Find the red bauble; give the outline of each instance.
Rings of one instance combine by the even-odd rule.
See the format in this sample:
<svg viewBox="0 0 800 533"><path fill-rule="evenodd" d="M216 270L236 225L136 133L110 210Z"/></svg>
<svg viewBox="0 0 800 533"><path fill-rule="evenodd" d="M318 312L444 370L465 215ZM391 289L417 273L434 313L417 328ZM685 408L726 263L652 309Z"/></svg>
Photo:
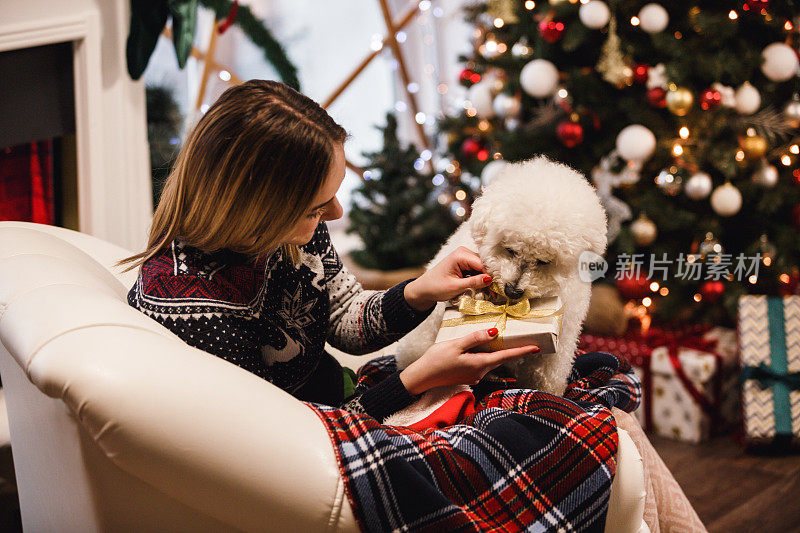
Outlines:
<svg viewBox="0 0 800 533"><path fill-rule="evenodd" d="M641 84L646 83L647 79L648 79L649 65L645 64L637 64L633 70L633 78L636 82Z"/></svg>
<svg viewBox="0 0 800 533"><path fill-rule="evenodd" d="M752 10L756 12L761 12L762 9L768 9L769 0L745 0L744 5L743 3L742 9L746 11L748 10Z"/></svg>
<svg viewBox="0 0 800 533"><path fill-rule="evenodd" d="M540 22L538 28L541 37L546 41L550 43L554 43L558 41L562 38L565 28L565 26L563 22L545 19Z"/></svg>
<svg viewBox="0 0 800 533"><path fill-rule="evenodd" d="M705 90L701 94L700 101L700 105L702 109L706 110L711 109L718 106L721 102L721 93L718 91L710 88Z"/></svg>
<svg viewBox="0 0 800 533"><path fill-rule="evenodd" d="M481 75L468 68L463 69L459 75L459 79L462 85L469 87L474 84L481 80Z"/></svg>
<svg viewBox="0 0 800 533"><path fill-rule="evenodd" d="M793 181L796 185L800 185L800 169L795 169L792 173L793 177Z"/></svg>
<svg viewBox="0 0 800 533"><path fill-rule="evenodd" d="M700 292L705 300L711 303L716 302L722 295L724 293L725 287L723 282L719 280L710 280L703 283L700 288Z"/></svg>
<svg viewBox="0 0 800 533"><path fill-rule="evenodd" d="M558 124L556 131L557 136L560 142L569 148L576 146L583 141L583 128L579 123L568 120L565 120Z"/></svg>
<svg viewBox="0 0 800 533"><path fill-rule="evenodd" d="M621 279L616 279L615 284L621 295L627 299L636 299L643 298L650 295L652 291L650 289L650 281L645 275L640 272L632 277L628 277L629 272L625 272L625 276Z"/></svg>
<svg viewBox="0 0 800 533"><path fill-rule="evenodd" d="M665 89L658 87L647 90L647 99L650 105L657 108L666 108L666 91Z"/></svg>
<svg viewBox="0 0 800 533"><path fill-rule="evenodd" d="M462 143L461 147L461 151L464 156L470 158L476 157L483 148L482 143L477 140L472 138L468 138Z"/></svg>

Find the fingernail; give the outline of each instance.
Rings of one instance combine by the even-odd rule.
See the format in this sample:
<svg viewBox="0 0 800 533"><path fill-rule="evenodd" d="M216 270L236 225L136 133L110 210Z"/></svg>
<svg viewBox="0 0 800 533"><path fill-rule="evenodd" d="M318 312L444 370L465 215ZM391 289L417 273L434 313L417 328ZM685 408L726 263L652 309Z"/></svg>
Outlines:
<svg viewBox="0 0 800 533"><path fill-rule="evenodd" d="M487 330L488 334L492 337L496 336L499 332L497 328L491 328Z"/></svg>
<svg viewBox="0 0 800 533"><path fill-rule="evenodd" d="M491 282L492 281L492 277L488 275L485 275L483 278L483 282L487 284Z"/></svg>
<svg viewBox="0 0 800 533"><path fill-rule="evenodd" d="M535 353L541 351L541 348L537 346L532 346L531 349L530 353Z"/></svg>

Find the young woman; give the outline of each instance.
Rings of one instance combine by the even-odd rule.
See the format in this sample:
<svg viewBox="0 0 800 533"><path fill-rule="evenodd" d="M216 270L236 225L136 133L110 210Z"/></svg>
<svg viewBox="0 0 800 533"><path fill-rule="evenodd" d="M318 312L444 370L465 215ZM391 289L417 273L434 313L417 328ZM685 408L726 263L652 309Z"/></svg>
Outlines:
<svg viewBox="0 0 800 533"><path fill-rule="evenodd" d="M209 109L189 135L168 178L155 214L146 250L120 262L142 267L137 281L128 294L129 304L166 326L187 343L237 365L275 384L299 399L365 412L380 420L413 402L415 396L434 386L477 382L486 372L506 361L536 351L534 346L489 353L467 352L498 333L495 329L481 330L460 340L433 345L418 361L359 395L352 395L352 378L325 349L325 342L352 354L378 350L409 332L427 316L436 302L452 298L469 288L483 288L491 283L475 253L460 248L422 276L383 291L365 291L345 269L332 246L325 221L341 218L343 210L336 196L345 174L344 142L348 135L318 104L279 82L253 80L227 90Z"/></svg>

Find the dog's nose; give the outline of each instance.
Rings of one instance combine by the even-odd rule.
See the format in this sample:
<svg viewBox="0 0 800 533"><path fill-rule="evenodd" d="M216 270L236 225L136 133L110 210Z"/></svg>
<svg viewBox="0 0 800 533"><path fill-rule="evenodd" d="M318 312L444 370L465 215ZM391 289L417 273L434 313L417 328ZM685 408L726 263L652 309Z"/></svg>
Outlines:
<svg viewBox="0 0 800 533"><path fill-rule="evenodd" d="M504 292L506 296L510 299L517 299L521 297L524 293L524 291L516 288L512 283L506 283L504 287Z"/></svg>

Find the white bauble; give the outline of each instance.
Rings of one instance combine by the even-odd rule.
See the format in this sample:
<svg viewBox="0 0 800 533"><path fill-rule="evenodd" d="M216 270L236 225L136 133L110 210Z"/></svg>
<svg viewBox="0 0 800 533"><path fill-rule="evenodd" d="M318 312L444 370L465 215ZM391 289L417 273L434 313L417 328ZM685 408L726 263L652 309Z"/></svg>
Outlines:
<svg viewBox="0 0 800 533"><path fill-rule="evenodd" d="M501 159L496 159L498 160L493 160L486 164L481 173L481 181L483 185L488 185L508 164L507 162Z"/></svg>
<svg viewBox="0 0 800 533"><path fill-rule="evenodd" d="M559 74L557 69L554 64L547 60L543 59L535 59L526 64L523 68L520 74L520 82L524 91L531 96L537 98L543 98L552 95L557 89L559 78Z"/></svg>
<svg viewBox="0 0 800 533"><path fill-rule="evenodd" d="M621 130L616 139L616 147L617 151L622 158L628 161L643 162L650 158L654 151L656 146L656 140L655 136L649 129L642 125L634 124L626 127Z"/></svg>
<svg viewBox="0 0 800 533"><path fill-rule="evenodd" d="M779 173L777 168L773 165L768 164L766 161L762 161L757 167L753 174L752 178L753 182L765 188L771 188L775 186L779 179Z"/></svg>
<svg viewBox="0 0 800 533"><path fill-rule="evenodd" d="M747 115L755 113L761 105L761 97L759 91L752 85L748 82L745 82L737 89L735 94L736 102L736 109L740 114Z"/></svg>
<svg viewBox="0 0 800 533"><path fill-rule="evenodd" d="M655 3L651 3L644 6L640 11L638 15L640 22L640 27L645 31L649 33L660 33L667 27L669 20L669 16L666 10L659 4Z"/></svg>
<svg viewBox="0 0 800 533"><path fill-rule="evenodd" d="M494 113L492 87L492 80L483 80L470 87L467 94L467 98L480 117L485 118L493 117Z"/></svg>
<svg viewBox="0 0 800 533"><path fill-rule="evenodd" d="M710 175L704 172L697 172L689 178L684 187L684 191L689 198L696 201L706 198L711 192L713 187L713 183Z"/></svg>
<svg viewBox="0 0 800 533"><path fill-rule="evenodd" d="M765 76L772 81L778 82L787 81L797 74L799 64L797 56L791 47L781 42L775 42L765 47L762 53L763 61L761 65L761 69Z"/></svg>
<svg viewBox="0 0 800 533"><path fill-rule="evenodd" d="M594 29L599 29L604 27L609 22L610 16L610 11L606 3L600 0L592 0L581 6L579 12L579 17L581 21L587 28Z"/></svg>
<svg viewBox="0 0 800 533"><path fill-rule="evenodd" d="M710 202L713 209L718 215L726 217L735 215L740 210L742 203L742 196L739 190L733 185L728 182L715 188L711 195Z"/></svg>
<svg viewBox="0 0 800 533"><path fill-rule="evenodd" d="M630 228L631 233L638 246L647 246L653 242L654 242L657 236L657 227L645 214L641 214L638 219L631 223Z"/></svg>
<svg viewBox="0 0 800 533"><path fill-rule="evenodd" d="M503 118L508 118L517 116L519 113L521 108L521 104L519 99L511 95L504 93L499 93L494 99L493 104L493 108L496 115Z"/></svg>

